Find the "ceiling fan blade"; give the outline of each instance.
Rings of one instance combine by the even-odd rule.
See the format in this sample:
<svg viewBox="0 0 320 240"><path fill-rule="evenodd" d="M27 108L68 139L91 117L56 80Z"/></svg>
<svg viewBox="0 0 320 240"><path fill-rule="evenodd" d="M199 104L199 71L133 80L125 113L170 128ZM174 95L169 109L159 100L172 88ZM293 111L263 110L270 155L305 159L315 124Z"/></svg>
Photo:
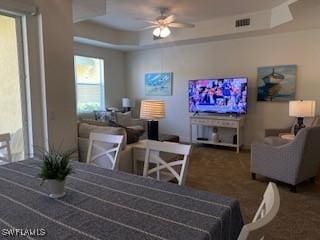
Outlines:
<svg viewBox="0 0 320 240"><path fill-rule="evenodd" d="M145 22L145 23L158 24L158 22L154 20L139 18L135 18L135 20Z"/></svg>
<svg viewBox="0 0 320 240"><path fill-rule="evenodd" d="M171 15L167 17L164 19L165 24L169 24L175 21L175 16L173 15Z"/></svg>
<svg viewBox="0 0 320 240"><path fill-rule="evenodd" d="M159 25L149 25L151 26L147 26L139 29L139 31L147 30L150 29L155 28Z"/></svg>
<svg viewBox="0 0 320 240"><path fill-rule="evenodd" d="M145 20L143 20L143 22L152 24L156 25L159 23L157 21Z"/></svg>
<svg viewBox="0 0 320 240"><path fill-rule="evenodd" d="M173 22L173 23L168 24L169 27L176 28L192 28L196 26L194 24L184 23Z"/></svg>

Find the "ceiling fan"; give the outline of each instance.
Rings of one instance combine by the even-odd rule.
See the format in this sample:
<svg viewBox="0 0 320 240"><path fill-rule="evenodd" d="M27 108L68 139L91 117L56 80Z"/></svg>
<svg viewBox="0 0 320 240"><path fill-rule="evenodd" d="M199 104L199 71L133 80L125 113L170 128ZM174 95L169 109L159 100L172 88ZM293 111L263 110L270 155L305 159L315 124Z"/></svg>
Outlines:
<svg viewBox="0 0 320 240"><path fill-rule="evenodd" d="M170 10L167 8L160 8L160 13L161 15L154 20L142 20L152 25L143 28L142 30L154 28L153 35L157 38L164 38L168 37L171 33L170 28L192 28L196 25L193 24L178 22L175 21L176 19L174 15L171 15L167 16L166 13Z"/></svg>

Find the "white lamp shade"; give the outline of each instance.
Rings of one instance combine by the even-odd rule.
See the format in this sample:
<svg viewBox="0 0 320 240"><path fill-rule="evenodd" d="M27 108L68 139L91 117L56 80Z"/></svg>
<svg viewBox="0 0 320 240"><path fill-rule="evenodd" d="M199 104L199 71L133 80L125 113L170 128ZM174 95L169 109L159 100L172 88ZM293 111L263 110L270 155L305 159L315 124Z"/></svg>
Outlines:
<svg viewBox="0 0 320 240"><path fill-rule="evenodd" d="M170 29L168 27L164 27L161 31L160 36L161 38L165 38L169 36L171 33Z"/></svg>
<svg viewBox="0 0 320 240"><path fill-rule="evenodd" d="M170 29L167 27L165 27L161 26L163 27L158 27L154 29L153 34L154 36L164 38L168 37L171 33Z"/></svg>
<svg viewBox="0 0 320 240"><path fill-rule="evenodd" d="M299 101L290 101L289 104L289 116L296 117L314 117L315 115L315 108L316 104L315 101L303 100Z"/></svg>
<svg viewBox="0 0 320 240"><path fill-rule="evenodd" d="M127 108L131 107L131 100L128 98L122 98L122 107Z"/></svg>
<svg viewBox="0 0 320 240"><path fill-rule="evenodd" d="M144 100L142 101L141 102L140 117L141 119L152 120L157 120L161 119L165 117L165 105L164 101L160 100Z"/></svg>
<svg viewBox="0 0 320 240"><path fill-rule="evenodd" d="M154 36L159 37L161 32L161 31L160 27L158 27L154 29L153 34Z"/></svg>

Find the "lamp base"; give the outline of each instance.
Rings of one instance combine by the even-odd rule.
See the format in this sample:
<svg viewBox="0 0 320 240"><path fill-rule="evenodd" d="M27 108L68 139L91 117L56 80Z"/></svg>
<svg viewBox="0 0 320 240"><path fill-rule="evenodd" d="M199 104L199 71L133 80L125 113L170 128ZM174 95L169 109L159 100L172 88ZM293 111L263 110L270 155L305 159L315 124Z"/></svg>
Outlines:
<svg viewBox="0 0 320 240"><path fill-rule="evenodd" d="M148 121L148 139L158 141L159 139L158 122L159 121L150 120L152 121Z"/></svg>
<svg viewBox="0 0 320 240"><path fill-rule="evenodd" d="M297 119L297 123L294 127L294 135L298 135L297 134L301 129L306 127L303 122L304 118L302 117L298 117Z"/></svg>

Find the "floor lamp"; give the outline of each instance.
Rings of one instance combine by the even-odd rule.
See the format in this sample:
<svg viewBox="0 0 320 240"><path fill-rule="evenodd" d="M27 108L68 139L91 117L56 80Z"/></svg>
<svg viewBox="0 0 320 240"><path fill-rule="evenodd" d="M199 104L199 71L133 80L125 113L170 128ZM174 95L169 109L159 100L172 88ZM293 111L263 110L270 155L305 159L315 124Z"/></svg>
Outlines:
<svg viewBox="0 0 320 240"><path fill-rule="evenodd" d="M165 116L165 106L164 101L158 100L142 100L141 103L140 114L140 118L143 119L148 120L148 139L153 140L159 140L158 120L163 119Z"/></svg>

